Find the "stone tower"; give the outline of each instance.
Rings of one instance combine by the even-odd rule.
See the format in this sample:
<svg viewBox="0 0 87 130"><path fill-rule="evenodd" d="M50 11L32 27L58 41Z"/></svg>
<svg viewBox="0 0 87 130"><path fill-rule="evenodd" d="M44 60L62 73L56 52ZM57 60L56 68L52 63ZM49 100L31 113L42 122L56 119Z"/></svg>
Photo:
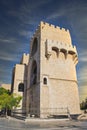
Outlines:
<svg viewBox="0 0 87 130"><path fill-rule="evenodd" d="M76 115L80 114L79 99L78 90L78 86L76 74L76 64L78 63L78 59L76 47L72 45L71 37L69 31L70 30L66 30L63 28L60 29L60 27L52 25L47 23L41 22L38 28L33 36L31 40L30 49L29 69L28 76L27 96L27 104L29 104L27 107L29 108L28 111L31 115L33 114L42 118L45 118L51 116L63 115L69 112L71 116L72 115Z"/></svg>
<svg viewBox="0 0 87 130"><path fill-rule="evenodd" d="M12 93L14 93L23 97L20 103L20 107L16 108L18 109L22 109L22 112L25 111L26 107L26 93L27 79L27 71L29 59L29 54L26 54L24 53L21 59L20 64L16 64L13 69L12 76L11 92Z"/></svg>

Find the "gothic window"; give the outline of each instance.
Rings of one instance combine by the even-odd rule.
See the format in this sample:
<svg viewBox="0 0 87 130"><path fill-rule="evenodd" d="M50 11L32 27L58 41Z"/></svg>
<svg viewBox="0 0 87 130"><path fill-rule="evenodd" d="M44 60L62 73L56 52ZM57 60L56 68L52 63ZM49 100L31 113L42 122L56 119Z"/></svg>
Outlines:
<svg viewBox="0 0 87 130"><path fill-rule="evenodd" d="M24 83L20 83L18 86L18 91L20 92L24 92Z"/></svg>
<svg viewBox="0 0 87 130"><path fill-rule="evenodd" d="M45 76L43 79L43 84L47 85L47 78Z"/></svg>
<svg viewBox="0 0 87 130"><path fill-rule="evenodd" d="M37 50L38 42L37 38L34 38L33 44L32 47L31 56L35 56L33 55L35 54Z"/></svg>
<svg viewBox="0 0 87 130"><path fill-rule="evenodd" d="M35 85L37 82L37 65L35 59L32 64L31 75L31 80L30 84L33 85Z"/></svg>

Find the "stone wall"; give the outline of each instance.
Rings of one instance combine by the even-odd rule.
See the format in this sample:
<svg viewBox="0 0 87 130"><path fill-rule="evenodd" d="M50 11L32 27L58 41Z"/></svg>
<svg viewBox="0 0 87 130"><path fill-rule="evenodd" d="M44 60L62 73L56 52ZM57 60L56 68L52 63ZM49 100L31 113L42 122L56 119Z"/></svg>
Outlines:
<svg viewBox="0 0 87 130"><path fill-rule="evenodd" d="M16 108L18 109L22 109L22 111L25 111L26 107L26 93L27 79L27 68L28 70L27 66L28 68L29 54L23 54L20 64L16 64L14 68L13 69L12 77L11 92L15 94L23 97L20 103L20 107ZM21 90L21 87L23 87L23 90Z"/></svg>

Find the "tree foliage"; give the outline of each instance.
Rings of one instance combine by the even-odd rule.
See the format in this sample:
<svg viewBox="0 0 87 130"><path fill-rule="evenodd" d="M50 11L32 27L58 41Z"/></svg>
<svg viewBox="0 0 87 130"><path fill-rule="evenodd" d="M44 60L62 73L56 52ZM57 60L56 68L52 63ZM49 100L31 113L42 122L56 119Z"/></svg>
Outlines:
<svg viewBox="0 0 87 130"><path fill-rule="evenodd" d="M4 94L5 93L9 94L9 90L7 90L2 87L0 87L0 95Z"/></svg>
<svg viewBox="0 0 87 130"><path fill-rule="evenodd" d="M12 110L14 108L18 107L20 102L22 98L21 96L13 95L15 94L10 94L9 91L2 88L0 88L0 108L1 110L5 109L7 114L7 110Z"/></svg>
<svg viewBox="0 0 87 130"><path fill-rule="evenodd" d="M21 96L14 96L13 94L9 95L5 93L1 95L0 96L0 108L2 109L7 108L5 109L11 110L14 106L15 108L19 106L19 103L21 99Z"/></svg>
<svg viewBox="0 0 87 130"><path fill-rule="evenodd" d="M82 110L86 110L87 108L87 97L84 102L83 100L80 104L81 111Z"/></svg>

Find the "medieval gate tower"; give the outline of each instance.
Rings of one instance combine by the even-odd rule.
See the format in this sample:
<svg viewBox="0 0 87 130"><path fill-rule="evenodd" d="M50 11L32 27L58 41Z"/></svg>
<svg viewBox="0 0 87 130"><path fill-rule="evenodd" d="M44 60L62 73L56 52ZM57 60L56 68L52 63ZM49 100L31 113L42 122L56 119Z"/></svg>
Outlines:
<svg viewBox="0 0 87 130"><path fill-rule="evenodd" d="M43 118L50 116L54 116L60 114L64 114L68 109L68 112L72 115L78 115L80 112L79 102L78 87L77 79L76 74L76 64L78 63L78 59L76 47L72 45L71 37L69 31L70 30L66 30L63 28L60 29L60 27L52 25L47 23L41 22L31 40L30 49L29 70L28 74L27 99L27 104L29 104L29 108L28 113L33 114Z"/></svg>

